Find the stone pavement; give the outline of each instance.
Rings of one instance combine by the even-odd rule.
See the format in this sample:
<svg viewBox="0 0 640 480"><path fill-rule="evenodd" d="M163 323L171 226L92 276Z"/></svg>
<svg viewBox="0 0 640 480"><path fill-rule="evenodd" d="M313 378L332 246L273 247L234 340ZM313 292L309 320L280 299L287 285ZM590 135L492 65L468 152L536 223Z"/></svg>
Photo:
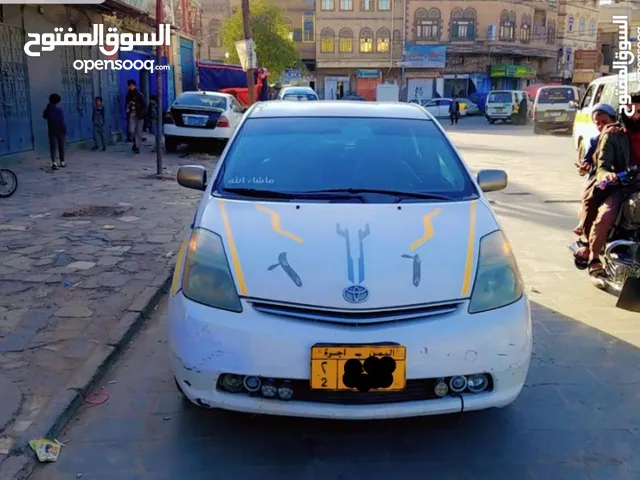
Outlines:
<svg viewBox="0 0 640 480"><path fill-rule="evenodd" d="M92 373L114 348L124 331L134 324L167 281L173 259L185 228L190 222L200 193L178 187L174 179L178 164L197 163L211 167L215 158L202 153L193 157L165 156L165 176L155 179L155 153L146 145L141 155L133 156L128 144L117 144L104 153L82 150L69 154L67 168L52 172L46 159L11 166L18 176L20 185L14 196L0 202L0 463L24 447L24 441L46 434L76 394L68 389L84 387L83 382L92 379ZM5 478L0 465L0 478Z"/></svg>

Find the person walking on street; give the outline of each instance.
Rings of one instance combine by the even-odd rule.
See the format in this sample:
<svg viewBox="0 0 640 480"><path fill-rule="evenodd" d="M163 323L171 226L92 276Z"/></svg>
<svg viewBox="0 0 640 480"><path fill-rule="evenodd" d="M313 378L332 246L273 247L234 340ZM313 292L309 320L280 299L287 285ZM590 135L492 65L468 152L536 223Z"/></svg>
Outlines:
<svg viewBox="0 0 640 480"><path fill-rule="evenodd" d="M102 151L106 151L105 122L105 110L102 102L102 98L98 96L95 99L93 114L92 118L93 126L94 146L91 150L95 151L99 149L101 144Z"/></svg>
<svg viewBox="0 0 640 480"><path fill-rule="evenodd" d="M49 95L49 102L43 113L43 117L47 122L51 161L53 170L57 170L58 166L56 163L56 153L60 161L60 167L66 167L64 152L65 137L67 132L63 112L58 106L61 101L61 97L56 93Z"/></svg>
<svg viewBox="0 0 640 480"><path fill-rule="evenodd" d="M138 90L135 80L131 79L127 81L128 89L126 98L127 116L129 122L128 127L129 133L133 140L132 152L139 154L142 140L142 136L146 111L146 107L143 94Z"/></svg>
<svg viewBox="0 0 640 480"><path fill-rule="evenodd" d="M525 125L527 124L528 116L528 104L527 100L526 95L523 95L522 100L520 101L518 113L519 119L519 124L521 125Z"/></svg>
<svg viewBox="0 0 640 480"><path fill-rule="evenodd" d="M455 97L454 100L453 98L449 107L449 111L451 123L451 125L457 125L458 123L459 118L460 114L460 105L458 101L457 101Z"/></svg>

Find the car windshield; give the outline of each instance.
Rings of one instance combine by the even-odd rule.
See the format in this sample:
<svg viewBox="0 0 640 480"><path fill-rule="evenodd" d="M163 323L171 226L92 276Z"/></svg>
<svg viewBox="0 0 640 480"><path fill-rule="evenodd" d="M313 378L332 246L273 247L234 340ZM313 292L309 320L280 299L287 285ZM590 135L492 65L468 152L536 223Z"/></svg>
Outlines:
<svg viewBox="0 0 640 480"><path fill-rule="evenodd" d="M227 106L227 101L226 97L203 94L197 94L191 93L189 94L182 94L174 101L174 106L204 107L216 108L219 109L226 110Z"/></svg>
<svg viewBox="0 0 640 480"><path fill-rule="evenodd" d="M320 117L248 119L234 140L226 156L214 190L223 195L227 189L252 189L280 193L299 193L301 197L314 192L368 190L404 193L408 195L433 194L452 200L476 198L477 192L461 160L444 134L432 121L388 118ZM398 199L383 198L383 203L392 203Z"/></svg>
<svg viewBox="0 0 640 480"><path fill-rule="evenodd" d="M488 102L493 103L511 103L512 101L512 94L509 92L495 92L490 94L488 98Z"/></svg>
<svg viewBox="0 0 640 480"><path fill-rule="evenodd" d="M283 99L284 100L307 101L312 101L317 100L317 96L315 94L303 92L297 92L299 93L292 92L294 93L288 93L284 94Z"/></svg>
<svg viewBox="0 0 640 480"><path fill-rule="evenodd" d="M575 100L575 96L573 88L565 88L560 87L556 88L540 89L538 99L538 104L568 103L571 101Z"/></svg>

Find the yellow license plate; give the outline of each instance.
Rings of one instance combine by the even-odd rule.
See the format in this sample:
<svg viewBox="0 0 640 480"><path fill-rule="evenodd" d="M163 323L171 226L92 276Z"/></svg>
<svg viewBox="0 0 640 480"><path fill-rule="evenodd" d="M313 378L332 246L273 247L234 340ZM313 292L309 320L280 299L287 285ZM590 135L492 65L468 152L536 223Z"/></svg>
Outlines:
<svg viewBox="0 0 640 480"><path fill-rule="evenodd" d="M562 115L556 118L556 121L567 121L568 119L567 115L565 114Z"/></svg>
<svg viewBox="0 0 640 480"><path fill-rule="evenodd" d="M311 389L318 390L359 391L391 391L404 390L406 383L406 348L396 344L384 344L382 345L314 345L311 350L311 362L310 375Z"/></svg>

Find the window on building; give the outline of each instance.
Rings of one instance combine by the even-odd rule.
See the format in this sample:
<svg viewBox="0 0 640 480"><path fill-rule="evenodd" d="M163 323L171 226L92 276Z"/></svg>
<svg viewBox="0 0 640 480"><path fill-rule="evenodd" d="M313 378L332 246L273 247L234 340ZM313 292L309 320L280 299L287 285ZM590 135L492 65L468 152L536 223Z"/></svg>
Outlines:
<svg viewBox="0 0 640 480"><path fill-rule="evenodd" d="M522 43L529 43L531 40L531 17L528 15L524 15L522 18L520 30L520 39Z"/></svg>
<svg viewBox="0 0 640 480"><path fill-rule="evenodd" d="M311 43L315 42L315 21L314 12L304 12L303 17L303 28L302 43Z"/></svg>
<svg viewBox="0 0 640 480"><path fill-rule="evenodd" d="M515 12L511 12L503 11L500 17L500 24L499 39L502 41L515 41Z"/></svg>
<svg viewBox="0 0 640 480"><path fill-rule="evenodd" d="M339 51L342 53L353 53L353 32L347 28L343 28L339 33Z"/></svg>
<svg viewBox="0 0 640 480"><path fill-rule="evenodd" d="M595 20L591 20L590 22L589 31L589 35L592 36L596 36L596 22Z"/></svg>
<svg viewBox="0 0 640 480"><path fill-rule="evenodd" d="M387 11L391 9L391 1L389 0L378 0L378 10L381 11Z"/></svg>
<svg viewBox="0 0 640 480"><path fill-rule="evenodd" d="M546 33L546 43L550 45L551 45L555 44L556 38L556 26L555 21L548 21L548 25Z"/></svg>
<svg viewBox="0 0 640 480"><path fill-rule="evenodd" d="M342 11L352 11L353 9L353 0L340 0L339 9Z"/></svg>
<svg viewBox="0 0 640 480"><path fill-rule="evenodd" d="M574 30L574 18L570 16L568 19L568 32L573 32Z"/></svg>
<svg viewBox="0 0 640 480"><path fill-rule="evenodd" d="M321 5L321 9L324 11L333 11L335 8L334 0L322 0Z"/></svg>
<svg viewBox="0 0 640 480"><path fill-rule="evenodd" d="M393 34L393 44L396 46L402 45L402 35L400 30L395 30Z"/></svg>
<svg viewBox="0 0 640 480"><path fill-rule="evenodd" d="M433 8L428 11L422 7L415 11L414 20L415 39L431 41L438 41L440 37L441 19L441 14L439 10L435 8Z"/></svg>
<svg viewBox="0 0 640 480"><path fill-rule="evenodd" d="M390 51L390 34L389 30L382 28L377 31L376 38L376 51L380 53L385 53Z"/></svg>
<svg viewBox="0 0 640 480"><path fill-rule="evenodd" d="M360 5L360 10L363 11L374 11L375 9L375 0L361 0Z"/></svg>
<svg viewBox="0 0 640 480"><path fill-rule="evenodd" d="M584 34L586 31L586 20L583 18L581 18L579 24L579 32L580 34Z"/></svg>
<svg viewBox="0 0 640 480"><path fill-rule="evenodd" d="M324 28L321 33L321 53L334 53L335 49L335 34L333 30L329 28Z"/></svg>
<svg viewBox="0 0 640 480"><path fill-rule="evenodd" d="M476 13L474 9L468 8L463 13L462 9L456 8L451 12L451 40L471 40L475 38L475 33Z"/></svg>
<svg viewBox="0 0 640 480"><path fill-rule="evenodd" d="M373 34L372 30L368 28L363 28L360 33L360 53L373 53Z"/></svg>
<svg viewBox="0 0 640 480"><path fill-rule="evenodd" d="M571 48L567 48L565 51L565 62L566 64L570 64L572 61L572 50Z"/></svg>

